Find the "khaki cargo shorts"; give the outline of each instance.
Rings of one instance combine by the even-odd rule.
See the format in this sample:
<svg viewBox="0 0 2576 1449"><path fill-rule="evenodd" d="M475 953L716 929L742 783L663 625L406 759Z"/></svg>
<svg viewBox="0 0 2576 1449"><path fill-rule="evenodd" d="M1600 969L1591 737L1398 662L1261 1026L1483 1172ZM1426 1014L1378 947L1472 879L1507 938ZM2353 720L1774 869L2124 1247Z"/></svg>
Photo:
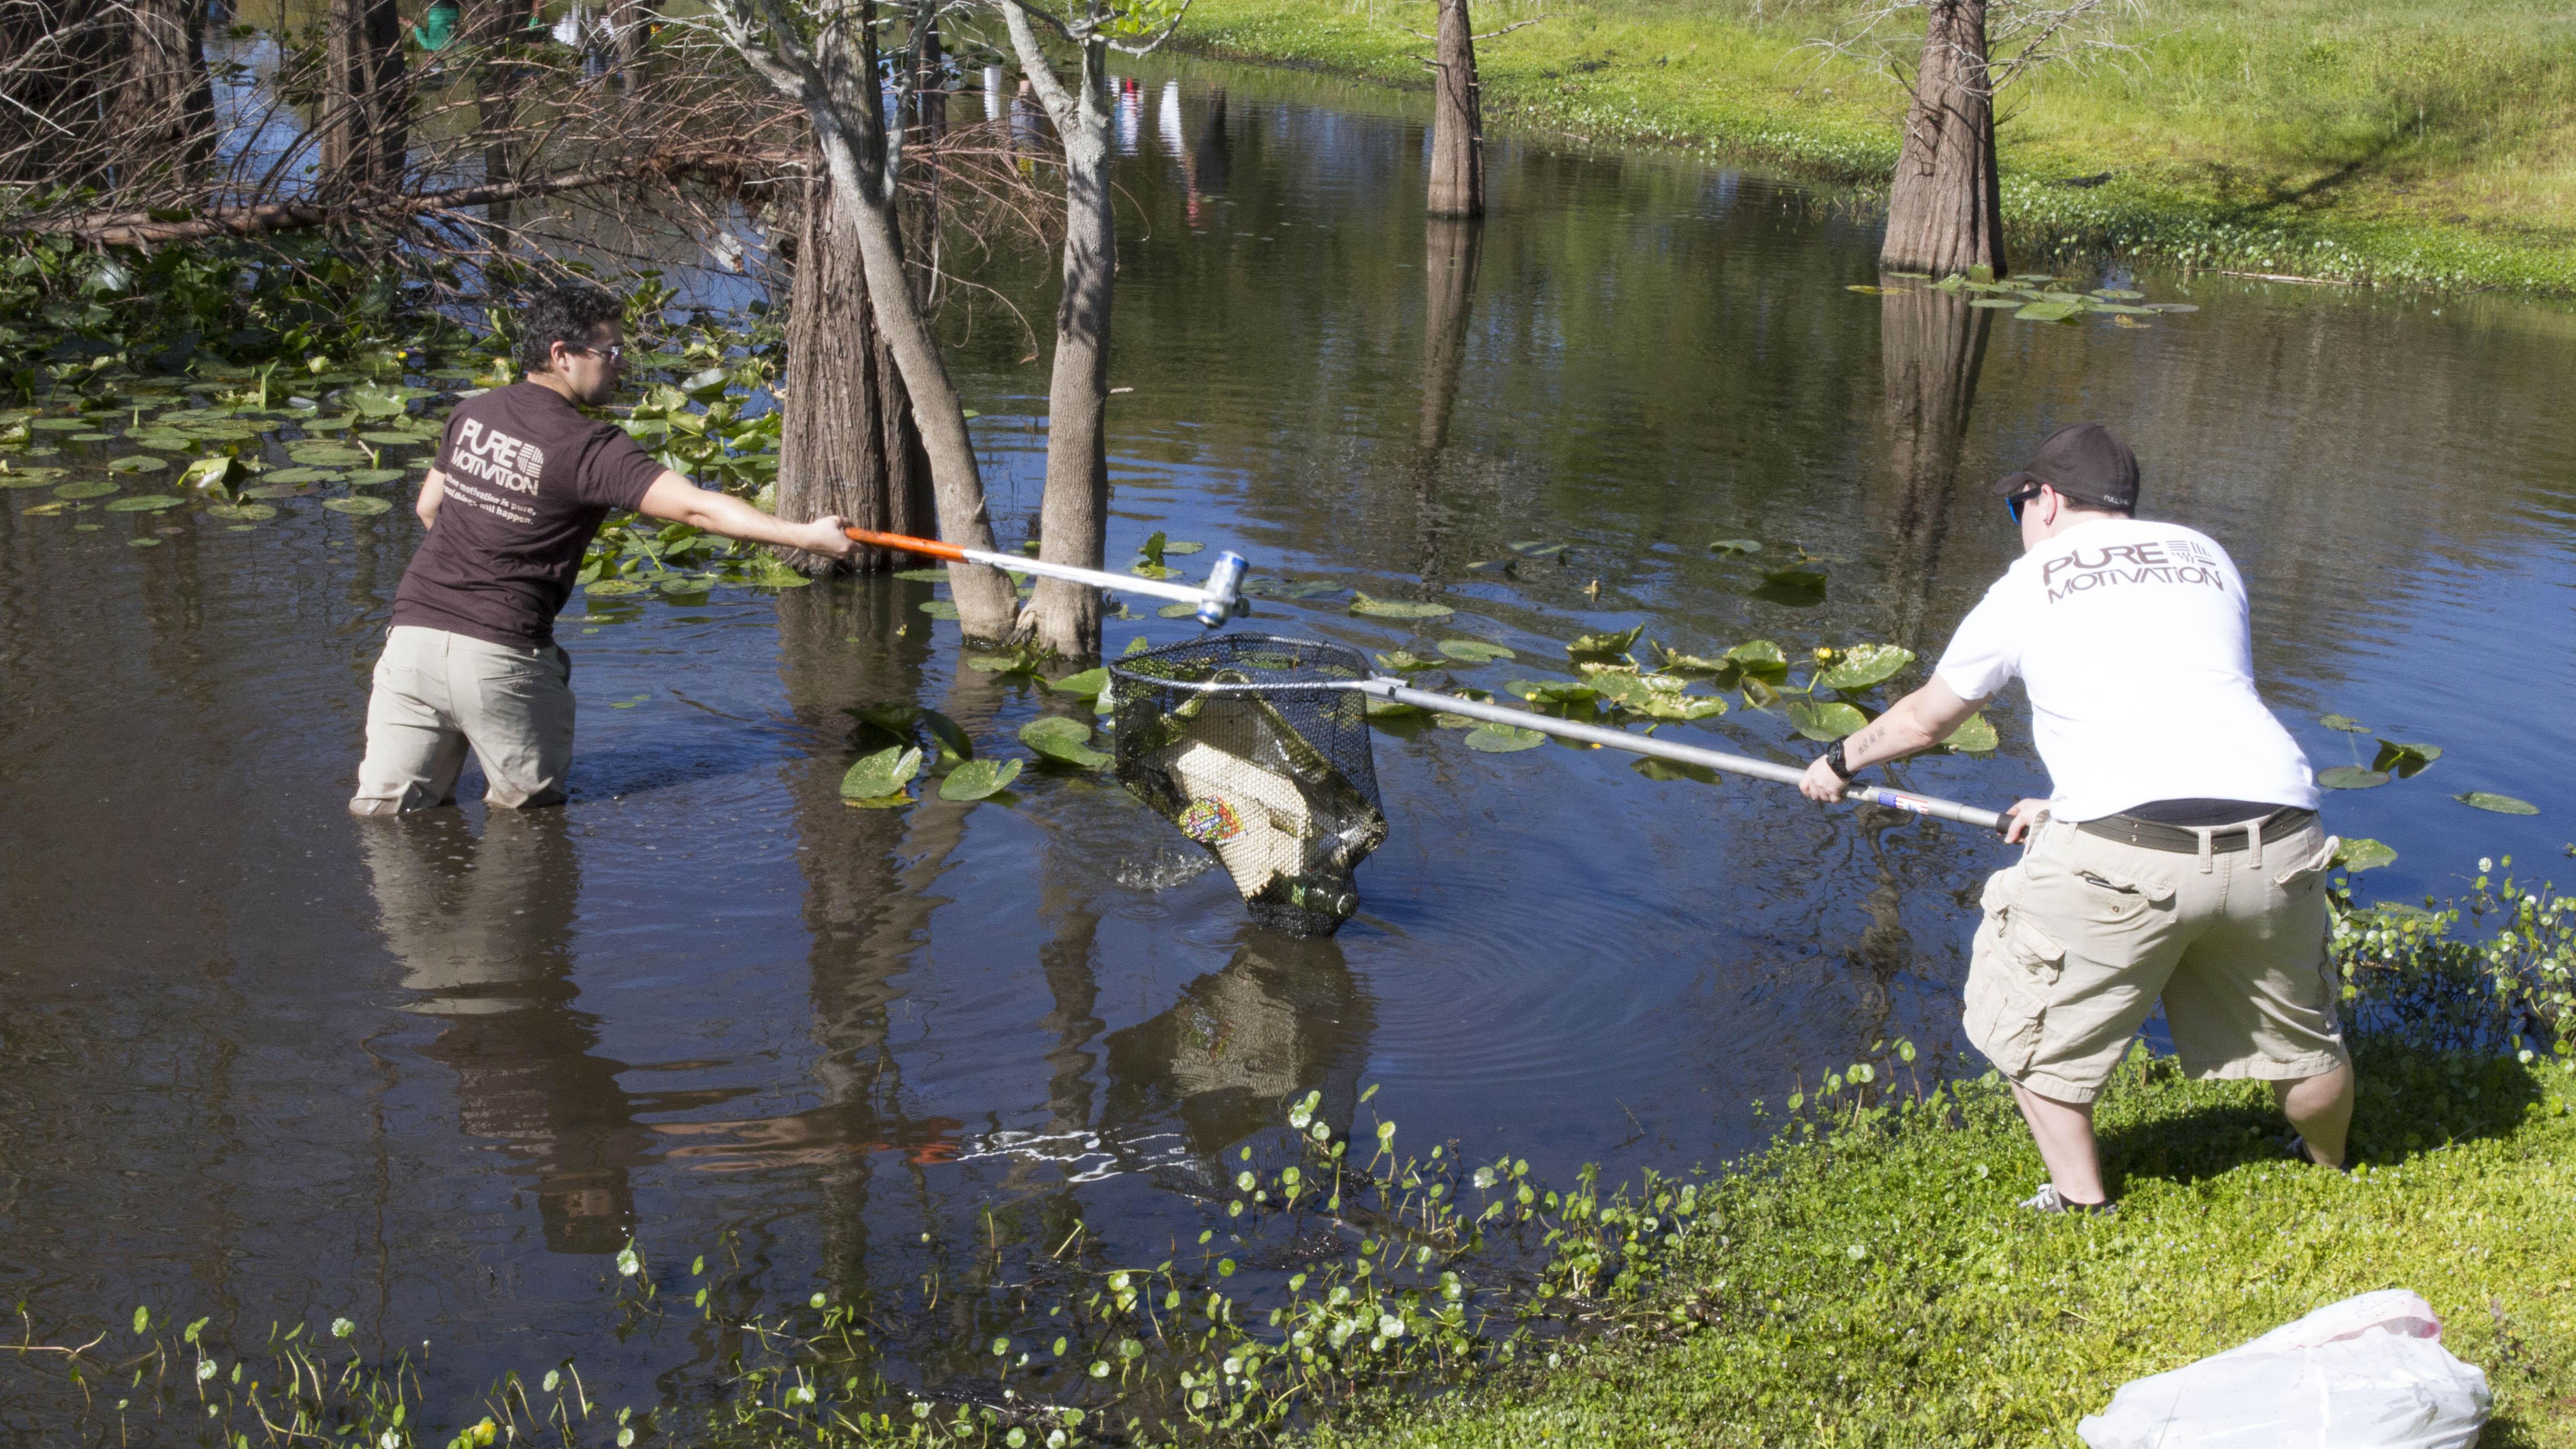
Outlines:
<svg viewBox="0 0 2576 1449"><path fill-rule="evenodd" d="M2049 821L2034 830L2021 862L1990 877L1964 995L1966 1036L2006 1078L2046 1098L2072 1103L2092 1102L2158 1000L2163 1002L2181 1063L2193 1077L2295 1080L2320 1075L2348 1061L2338 1019L2339 986L2330 963L2325 880L2337 842L2316 826L2257 848L2203 856L2155 850L2080 832L2072 822Z"/></svg>
<svg viewBox="0 0 2576 1449"><path fill-rule="evenodd" d="M572 752L575 715L568 654L559 647L513 648L438 629L401 625L391 629L374 674L367 720L366 749L350 811L362 815L390 814L449 805L469 747L484 770L487 805L507 809L561 804Z"/></svg>

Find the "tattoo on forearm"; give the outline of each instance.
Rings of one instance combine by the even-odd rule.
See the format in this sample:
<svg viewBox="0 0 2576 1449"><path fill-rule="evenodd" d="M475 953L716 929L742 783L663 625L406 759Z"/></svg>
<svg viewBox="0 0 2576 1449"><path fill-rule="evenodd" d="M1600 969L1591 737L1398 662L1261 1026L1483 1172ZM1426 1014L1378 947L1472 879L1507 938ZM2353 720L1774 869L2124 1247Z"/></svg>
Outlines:
<svg viewBox="0 0 2576 1449"><path fill-rule="evenodd" d="M1878 722L1873 721L1847 738L1844 743L1846 763L1853 763L1852 756L1865 754L1882 732Z"/></svg>

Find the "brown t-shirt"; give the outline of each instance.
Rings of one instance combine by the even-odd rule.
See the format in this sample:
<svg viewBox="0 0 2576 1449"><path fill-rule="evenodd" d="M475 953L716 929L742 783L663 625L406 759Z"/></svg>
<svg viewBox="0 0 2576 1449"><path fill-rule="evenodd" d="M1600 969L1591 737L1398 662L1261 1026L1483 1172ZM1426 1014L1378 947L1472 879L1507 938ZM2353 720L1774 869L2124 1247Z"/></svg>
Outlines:
<svg viewBox="0 0 2576 1449"><path fill-rule="evenodd" d="M610 511L636 509L663 468L617 425L589 420L557 392L523 381L460 402L448 422L437 456L445 493L434 525L404 574L395 598L392 624L435 628L519 649L551 644L553 619L566 601L588 545Z"/></svg>

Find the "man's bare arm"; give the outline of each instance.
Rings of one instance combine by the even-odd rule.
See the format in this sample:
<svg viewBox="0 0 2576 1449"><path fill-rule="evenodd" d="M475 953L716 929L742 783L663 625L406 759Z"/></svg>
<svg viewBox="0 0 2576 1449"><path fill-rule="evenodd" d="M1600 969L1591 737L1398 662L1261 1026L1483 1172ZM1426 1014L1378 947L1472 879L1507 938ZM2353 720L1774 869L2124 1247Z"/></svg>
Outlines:
<svg viewBox="0 0 2576 1449"><path fill-rule="evenodd" d="M664 470L649 487L638 511L659 520L679 522L730 538L794 548L835 558L849 558L860 546L843 532L844 520L832 515L806 523L789 523L722 492L699 488L677 471Z"/></svg>
<svg viewBox="0 0 2576 1449"><path fill-rule="evenodd" d="M1842 741L1845 766L1853 770L1915 754L1939 744L1979 710L1983 702L1963 700L1937 676ZM1801 791L1817 801L1829 803L1840 799L1844 782L1821 756L1810 766L1801 782Z"/></svg>
<svg viewBox="0 0 2576 1449"><path fill-rule="evenodd" d="M444 474L433 466L424 479L415 503L415 511L425 528L434 526L444 495Z"/></svg>

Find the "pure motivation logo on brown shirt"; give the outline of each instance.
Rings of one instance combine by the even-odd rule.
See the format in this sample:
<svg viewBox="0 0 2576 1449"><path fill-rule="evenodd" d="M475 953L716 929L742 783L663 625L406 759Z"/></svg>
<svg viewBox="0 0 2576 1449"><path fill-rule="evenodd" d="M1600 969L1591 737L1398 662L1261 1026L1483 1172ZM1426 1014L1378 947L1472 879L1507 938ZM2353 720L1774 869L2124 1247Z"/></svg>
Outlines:
<svg viewBox="0 0 2576 1449"><path fill-rule="evenodd" d="M663 468L617 425L588 419L559 394L537 384L520 382L461 402L449 420L437 457L445 495L430 533L405 572L395 600L391 624L439 629L510 647L534 649L551 644L553 620L567 599L587 546L610 511L636 509Z"/></svg>

